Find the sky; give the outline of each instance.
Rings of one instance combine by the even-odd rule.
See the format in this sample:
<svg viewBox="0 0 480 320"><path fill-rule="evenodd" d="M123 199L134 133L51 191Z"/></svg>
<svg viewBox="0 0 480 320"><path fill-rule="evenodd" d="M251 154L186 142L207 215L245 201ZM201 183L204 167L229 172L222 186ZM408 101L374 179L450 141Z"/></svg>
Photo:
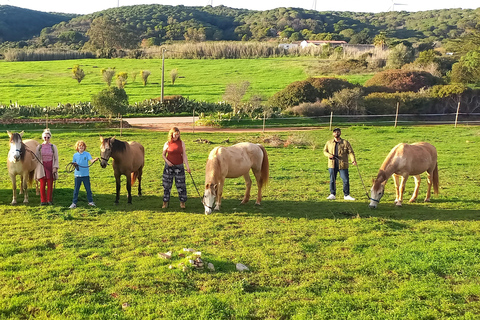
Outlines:
<svg viewBox="0 0 480 320"><path fill-rule="evenodd" d="M480 0L459 0L455 1L447 0L357 0L338 0L334 1L316 0L169 0L81 0L0 0L0 5L10 5L39 11L83 14L87 14L115 7L145 4L180 5L190 6L221 5L234 8L243 8L253 10L267 10L282 7L297 7L311 10L312 9L320 11L339 11L372 12L376 13L381 12L391 11L393 6L394 11L400 11L404 10L413 12L440 9L458 8L469 9L475 9L480 7Z"/></svg>

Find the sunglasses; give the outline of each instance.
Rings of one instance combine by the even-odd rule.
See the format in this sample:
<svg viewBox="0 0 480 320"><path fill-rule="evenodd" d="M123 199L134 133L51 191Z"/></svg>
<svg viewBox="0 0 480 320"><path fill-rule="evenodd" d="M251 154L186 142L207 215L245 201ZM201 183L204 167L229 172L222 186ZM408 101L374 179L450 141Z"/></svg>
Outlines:
<svg viewBox="0 0 480 320"><path fill-rule="evenodd" d="M50 139L52 137L48 136L45 136L44 139Z"/></svg>

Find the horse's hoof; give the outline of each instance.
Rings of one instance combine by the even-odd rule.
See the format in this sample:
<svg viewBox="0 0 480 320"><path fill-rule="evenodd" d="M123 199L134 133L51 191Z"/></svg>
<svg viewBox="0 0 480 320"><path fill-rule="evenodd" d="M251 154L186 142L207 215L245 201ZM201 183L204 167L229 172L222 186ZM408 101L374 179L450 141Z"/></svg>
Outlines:
<svg viewBox="0 0 480 320"><path fill-rule="evenodd" d="M114 202L114 205L118 205L120 203L118 202Z"/></svg>
<svg viewBox="0 0 480 320"><path fill-rule="evenodd" d="M425 199L424 202L430 202L430 199Z"/></svg>
<svg viewBox="0 0 480 320"><path fill-rule="evenodd" d="M255 203L256 206L260 206L262 204L258 202Z"/></svg>
<svg viewBox="0 0 480 320"><path fill-rule="evenodd" d="M16 205L18 203L16 201L12 201L11 204L12 205Z"/></svg>
<svg viewBox="0 0 480 320"><path fill-rule="evenodd" d="M28 200L24 200L23 203L29 203L29 201Z"/></svg>
<svg viewBox="0 0 480 320"><path fill-rule="evenodd" d="M402 203L400 202L396 202L396 206L398 207L401 207L402 205Z"/></svg>

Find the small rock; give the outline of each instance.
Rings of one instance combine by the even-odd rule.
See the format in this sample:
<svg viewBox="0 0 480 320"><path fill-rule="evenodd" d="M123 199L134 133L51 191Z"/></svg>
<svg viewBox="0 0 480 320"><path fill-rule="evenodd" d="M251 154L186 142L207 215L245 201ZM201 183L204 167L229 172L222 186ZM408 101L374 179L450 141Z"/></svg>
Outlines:
<svg viewBox="0 0 480 320"><path fill-rule="evenodd" d="M201 252L197 252L199 251L195 252L194 251L193 255L200 256L201 256Z"/></svg>
<svg viewBox="0 0 480 320"><path fill-rule="evenodd" d="M207 268L212 271L215 271L215 268L213 264L212 263L208 263Z"/></svg>
<svg viewBox="0 0 480 320"><path fill-rule="evenodd" d="M183 251L190 252L195 252L195 250L190 248L183 248Z"/></svg>
<svg viewBox="0 0 480 320"><path fill-rule="evenodd" d="M249 271L249 268L243 264L239 263L236 264L236 269L239 271Z"/></svg>
<svg viewBox="0 0 480 320"><path fill-rule="evenodd" d="M169 250L169 252L163 253L158 253L158 256L161 258L166 259L170 259L172 258L172 254Z"/></svg>
<svg viewBox="0 0 480 320"><path fill-rule="evenodd" d="M169 269L173 269L173 265L169 265L168 269L169 267Z"/></svg>
<svg viewBox="0 0 480 320"><path fill-rule="evenodd" d="M122 309L128 309L126 308L130 307L129 303L126 303L126 302L122 304Z"/></svg>

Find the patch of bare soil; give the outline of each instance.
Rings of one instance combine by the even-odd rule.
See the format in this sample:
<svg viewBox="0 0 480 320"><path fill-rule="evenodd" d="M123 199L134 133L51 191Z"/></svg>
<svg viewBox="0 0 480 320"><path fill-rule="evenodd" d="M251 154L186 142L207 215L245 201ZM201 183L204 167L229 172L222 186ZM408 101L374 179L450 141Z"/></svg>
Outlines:
<svg viewBox="0 0 480 320"><path fill-rule="evenodd" d="M273 132L296 131L305 131L318 129L320 127L277 127L273 128L271 127L263 129L262 127L256 128L222 128L218 127L196 126L191 125L193 124L181 123L162 123L160 124L141 124L131 125L132 128L145 129L156 131L165 131L167 132L174 126L179 128L181 132L239 132L237 133L246 132Z"/></svg>

